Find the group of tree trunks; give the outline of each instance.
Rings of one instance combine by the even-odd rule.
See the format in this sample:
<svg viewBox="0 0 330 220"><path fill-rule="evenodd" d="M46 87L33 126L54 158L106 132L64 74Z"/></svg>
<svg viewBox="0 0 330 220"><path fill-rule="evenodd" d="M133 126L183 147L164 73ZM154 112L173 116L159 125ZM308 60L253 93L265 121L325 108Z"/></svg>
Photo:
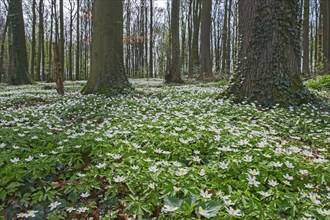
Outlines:
<svg viewBox="0 0 330 220"><path fill-rule="evenodd" d="M257 101L264 105L270 105L279 104L284 106L312 102L313 98L303 84L301 78L300 55L301 57L300 42L301 31L299 27L300 11L300 0L238 0L238 6L240 46L238 57L239 65L230 85L223 95L227 97L232 97L238 101ZM114 1L94 0L91 66L91 72L87 84L83 90L84 94L96 93L111 94L125 91L131 87L124 69L123 36L123 0ZM12 71L9 82L13 84L28 84L33 82L29 77L28 62L26 48L22 7L22 0L9 0L9 26L11 65ZM212 5L210 0L201 0L200 18L201 30L201 40L191 32L187 33L193 44L195 40L200 43L200 57L189 58L189 73L196 58L200 63L201 67L199 80L213 80L210 48L211 40L211 17ZM170 67L165 76L165 83L182 83L180 63L180 0L174 0L171 6L171 41ZM321 11L323 15L323 52L326 68L330 69L329 22L330 0L321 0ZM60 24L55 24L61 30L59 36L59 54L64 54L63 7L63 0L60 0ZM304 30L309 28L309 0L304 0ZM309 51L304 50L303 69L304 74L309 72ZM222 72L230 72L230 53L226 60L222 60ZM223 31L223 42L227 44L226 39L229 30L225 19ZM308 32L304 31L303 36L303 48L308 47ZM59 56L58 67L64 67L64 56ZM229 53L227 45L223 46L223 54ZM232 1L228 0L225 7L230 7ZM152 65L150 69L150 76L154 75ZM191 53L194 54L194 50L199 50L191 46ZM33 38L32 47L36 47L36 42ZM79 62L76 75L79 79ZM152 41L150 41L150 53L152 53ZM33 66L35 58L33 54L31 63ZM31 67L31 73L34 77L34 68ZM42 3L39 3L39 10L42 10ZM151 9L150 16L151 22L153 15ZM35 10L32 17L35 22ZM190 6L199 8L198 4ZM225 13L230 13L230 10L225 10ZM58 73L62 68L56 68ZM198 15L193 18L199 20ZM195 24L193 28L200 28ZM32 33L35 37L35 28ZM152 64L152 55L149 62Z"/></svg>

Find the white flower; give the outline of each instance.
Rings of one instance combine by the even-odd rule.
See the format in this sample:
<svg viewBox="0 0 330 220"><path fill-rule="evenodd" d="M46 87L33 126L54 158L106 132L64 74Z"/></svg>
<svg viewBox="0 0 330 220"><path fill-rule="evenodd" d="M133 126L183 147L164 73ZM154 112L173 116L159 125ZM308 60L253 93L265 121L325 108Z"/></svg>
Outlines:
<svg viewBox="0 0 330 220"><path fill-rule="evenodd" d="M269 180L268 183L269 185L274 187L278 185L278 182L274 180Z"/></svg>
<svg viewBox="0 0 330 220"><path fill-rule="evenodd" d="M279 162L273 162L272 165L274 167L282 167L283 163Z"/></svg>
<svg viewBox="0 0 330 220"><path fill-rule="evenodd" d="M194 154L195 154L199 155L200 153L200 151L198 150L194 150Z"/></svg>
<svg viewBox="0 0 330 220"><path fill-rule="evenodd" d="M180 170L176 171L176 175L179 176L183 176L187 174L188 173L188 169L183 168L179 168L179 169Z"/></svg>
<svg viewBox="0 0 330 220"><path fill-rule="evenodd" d="M90 194L87 192L83 193L81 195L82 198L87 198Z"/></svg>
<svg viewBox="0 0 330 220"><path fill-rule="evenodd" d="M100 163L95 166L99 169L100 169L104 168L106 165L106 163Z"/></svg>
<svg viewBox="0 0 330 220"><path fill-rule="evenodd" d="M198 156L193 156L192 160L195 162L200 163L201 162L201 158Z"/></svg>
<svg viewBox="0 0 330 220"><path fill-rule="evenodd" d="M282 182L284 183L284 184L288 186L291 186L291 183L287 180L286 180Z"/></svg>
<svg viewBox="0 0 330 220"><path fill-rule="evenodd" d="M200 176L204 176L206 173L204 169L203 169L201 170L200 170L199 174Z"/></svg>
<svg viewBox="0 0 330 220"><path fill-rule="evenodd" d="M175 192L179 192L181 189L182 188L178 187L174 186L173 188Z"/></svg>
<svg viewBox="0 0 330 220"><path fill-rule="evenodd" d="M85 177L86 175L87 174L83 174L79 172L78 171L77 176L81 177Z"/></svg>
<svg viewBox="0 0 330 220"><path fill-rule="evenodd" d="M155 183L152 183L148 184L148 187L152 189L155 189L155 185L156 187Z"/></svg>
<svg viewBox="0 0 330 220"><path fill-rule="evenodd" d="M305 188L309 189L313 189L314 187L314 185L309 183L310 184L304 184L305 186Z"/></svg>
<svg viewBox="0 0 330 220"><path fill-rule="evenodd" d="M283 175L283 177L287 180L291 180L295 179L291 176L287 174Z"/></svg>
<svg viewBox="0 0 330 220"><path fill-rule="evenodd" d="M288 161L286 161L285 164L289 169L293 169L294 168L293 164Z"/></svg>
<svg viewBox="0 0 330 220"><path fill-rule="evenodd" d="M322 215L323 216L329 216L330 214L330 209L326 210L327 209L319 209L321 208L317 209L318 213Z"/></svg>
<svg viewBox="0 0 330 220"><path fill-rule="evenodd" d="M29 156L28 158L25 158L25 161L28 162L32 161L34 158L33 156Z"/></svg>
<svg viewBox="0 0 330 220"><path fill-rule="evenodd" d="M122 158L122 156L118 154L113 154L112 157L113 159L118 160Z"/></svg>
<svg viewBox="0 0 330 220"><path fill-rule="evenodd" d="M205 199L207 199L212 197L212 194L208 194L210 193L206 190L205 191L201 190L200 195Z"/></svg>
<svg viewBox="0 0 330 220"><path fill-rule="evenodd" d="M248 155L245 155L243 158L244 161L247 162L252 162L253 157Z"/></svg>
<svg viewBox="0 0 330 220"><path fill-rule="evenodd" d="M23 216L27 218L30 217L35 217L36 215L35 214L39 212L35 210L28 210L27 213L23 214L26 216Z"/></svg>
<svg viewBox="0 0 330 220"><path fill-rule="evenodd" d="M134 164L131 168L134 170L138 170L139 168L139 166L135 165Z"/></svg>
<svg viewBox="0 0 330 220"><path fill-rule="evenodd" d="M21 212L22 213L17 214L17 218L25 218L25 213Z"/></svg>
<svg viewBox="0 0 330 220"><path fill-rule="evenodd" d="M0 149L4 148L6 145L5 143L1 143L0 145Z"/></svg>
<svg viewBox="0 0 330 220"><path fill-rule="evenodd" d="M257 192L264 197L268 197L272 195L271 193L262 191Z"/></svg>
<svg viewBox="0 0 330 220"><path fill-rule="evenodd" d="M50 205L48 207L50 208L50 212L51 211L58 207L61 203L57 201L50 203Z"/></svg>
<svg viewBox="0 0 330 220"><path fill-rule="evenodd" d="M151 172L156 173L158 170L157 165L156 167L155 165L150 167L147 169Z"/></svg>
<svg viewBox="0 0 330 220"><path fill-rule="evenodd" d="M250 168L248 172L252 175L255 176L259 175L259 171L255 169L251 170Z"/></svg>
<svg viewBox="0 0 330 220"><path fill-rule="evenodd" d="M247 179L249 184L252 185L256 186L257 187L260 185L260 184L261 183L256 180L256 176L251 176L249 174Z"/></svg>
<svg viewBox="0 0 330 220"><path fill-rule="evenodd" d="M202 217L203 216L207 218L210 218L214 216L215 215L211 215L209 210L204 209L201 207L199 207L199 213Z"/></svg>
<svg viewBox="0 0 330 220"><path fill-rule="evenodd" d="M73 207L69 207L65 209L67 210L66 211L70 213L72 213L70 212L77 210Z"/></svg>
<svg viewBox="0 0 330 220"><path fill-rule="evenodd" d="M104 140L102 139L104 138L98 137L94 139L96 140L94 141L100 142Z"/></svg>
<svg viewBox="0 0 330 220"><path fill-rule="evenodd" d="M230 162L225 163L227 162L222 161L220 162L219 163L219 167L222 169L228 169L229 163Z"/></svg>
<svg viewBox="0 0 330 220"><path fill-rule="evenodd" d="M77 145L72 148L78 149L81 148L81 145Z"/></svg>
<svg viewBox="0 0 330 220"><path fill-rule="evenodd" d="M164 208L163 206L162 211L166 213L175 211L180 208L178 207L176 207L168 205L164 205Z"/></svg>
<svg viewBox="0 0 330 220"><path fill-rule="evenodd" d="M121 176L116 175L118 176L114 177L114 182L118 183L123 182L127 179L125 178L127 177Z"/></svg>
<svg viewBox="0 0 330 220"><path fill-rule="evenodd" d="M11 146L15 149L19 149L20 147L16 145Z"/></svg>
<svg viewBox="0 0 330 220"><path fill-rule="evenodd" d="M235 203L233 203L231 199L227 198L223 198L223 199L225 206L228 206L235 205Z"/></svg>
<svg viewBox="0 0 330 220"><path fill-rule="evenodd" d="M80 213L84 213L88 211L88 208L86 207L82 207L78 208L77 212Z"/></svg>
<svg viewBox="0 0 330 220"><path fill-rule="evenodd" d="M177 167L181 167L183 165L179 162L175 161L174 160L173 165Z"/></svg>
<svg viewBox="0 0 330 220"><path fill-rule="evenodd" d="M300 168L299 173L303 175L308 175L309 174L308 170L301 170Z"/></svg>
<svg viewBox="0 0 330 220"><path fill-rule="evenodd" d="M227 208L226 207L226 211L229 212L227 213L233 216L242 216L242 214L241 214L239 209L236 210L231 207Z"/></svg>
<svg viewBox="0 0 330 220"><path fill-rule="evenodd" d="M314 193L309 193L309 198L314 204L319 205L321 204L321 201L319 199L320 196L318 194Z"/></svg>
<svg viewBox="0 0 330 220"><path fill-rule="evenodd" d="M15 164L21 160L18 158L14 158L9 160L11 161L11 162Z"/></svg>
<svg viewBox="0 0 330 220"><path fill-rule="evenodd" d="M326 196L327 199L330 200L330 194L329 192Z"/></svg>
<svg viewBox="0 0 330 220"><path fill-rule="evenodd" d="M153 151L156 153L160 154L164 151L162 149L158 148Z"/></svg>

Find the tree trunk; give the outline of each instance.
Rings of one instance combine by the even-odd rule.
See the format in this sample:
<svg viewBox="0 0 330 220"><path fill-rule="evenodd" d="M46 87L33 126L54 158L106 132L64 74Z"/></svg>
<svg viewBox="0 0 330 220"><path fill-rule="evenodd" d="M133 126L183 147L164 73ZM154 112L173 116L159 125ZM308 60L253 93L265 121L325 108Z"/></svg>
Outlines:
<svg viewBox="0 0 330 220"><path fill-rule="evenodd" d="M64 94L63 77L62 79L63 71L61 65L60 58L59 47L58 43L53 43L54 64L54 74L55 78L56 86L57 93L63 96Z"/></svg>
<svg viewBox="0 0 330 220"><path fill-rule="evenodd" d="M64 34L64 7L63 0L60 0L59 13L60 13L59 17L60 21L59 27L60 25L60 59L62 70L62 76L64 80L65 60L65 51L64 47L65 43Z"/></svg>
<svg viewBox="0 0 330 220"><path fill-rule="evenodd" d="M198 77L202 80L214 80L213 73L212 75L211 54L210 50L211 46L210 42L211 38L211 20L212 2L208 0L202 0L201 22L201 42L200 46L201 64L201 68L200 77Z"/></svg>
<svg viewBox="0 0 330 220"><path fill-rule="evenodd" d="M31 79L35 80L34 68L35 70L35 58L36 38L36 0L33 0L32 3L32 34L31 51L31 58L30 69Z"/></svg>
<svg viewBox="0 0 330 220"><path fill-rule="evenodd" d="M51 0L51 20L50 35L49 48L48 46L49 52L48 50L49 55L48 60L48 75L46 81L47 82L52 82L54 80L53 75L52 65L53 61L52 56L53 55L52 52L53 48L52 50L53 44L52 46L53 36L54 16L54 0Z"/></svg>
<svg viewBox="0 0 330 220"><path fill-rule="evenodd" d="M124 71L123 44L123 4L122 0L114 1L95 0L94 7L92 41L91 73L85 88L81 91L85 94L96 93L111 95L124 92L132 88Z"/></svg>
<svg viewBox="0 0 330 220"><path fill-rule="evenodd" d="M41 75L42 59L43 53L42 55L43 40L44 30L43 13L43 0L40 0L39 3L39 21L38 44L37 61L37 66L35 78L38 81L42 80L41 79Z"/></svg>
<svg viewBox="0 0 330 220"><path fill-rule="evenodd" d="M24 24L22 5L22 0L9 0L9 12L10 16L9 16L11 31L11 40L12 56L11 63L12 71L9 78L9 83L14 85L27 84L31 84L32 82L29 76L28 69L28 64L26 44Z"/></svg>
<svg viewBox="0 0 330 220"><path fill-rule="evenodd" d="M227 47L228 29L228 10L229 12L228 1L230 0L226 0L225 5L224 23L223 24L222 41L222 63L221 65L222 71L221 71L223 75L227 76L228 73L227 72L226 62L228 58L227 57L228 53L227 52Z"/></svg>
<svg viewBox="0 0 330 220"><path fill-rule="evenodd" d="M150 49L149 56L150 60L149 61L149 74L150 78L153 78L153 0L150 0L150 40L149 51Z"/></svg>
<svg viewBox="0 0 330 220"><path fill-rule="evenodd" d="M80 78L80 45L80 0L77 0L77 14L76 33L76 59L75 64L76 80L79 80Z"/></svg>
<svg viewBox="0 0 330 220"><path fill-rule="evenodd" d="M73 23L74 17L73 10L74 12L73 6L71 0L69 1L70 7L70 22L69 26L70 30L69 37L70 41L69 39L68 60L68 76L69 80L73 81L73 52L72 54L73 48Z"/></svg>
<svg viewBox="0 0 330 220"><path fill-rule="evenodd" d="M183 80L181 79L180 72L180 50L179 29L179 18L180 4L180 0L175 0L177 1L172 1L171 22L171 50L172 54L171 61L171 69L167 75L165 77L165 82L168 83L183 83Z"/></svg>
<svg viewBox="0 0 330 220"><path fill-rule="evenodd" d="M309 0L304 0L304 6L303 26L303 69L302 71L304 75L309 75L310 70L309 69L309 26L310 4Z"/></svg>
<svg viewBox="0 0 330 220"><path fill-rule="evenodd" d="M9 23L9 16L7 15L4 28L1 39L0 54L0 83L2 82L5 77L4 78L5 74L5 71L3 66L4 60L5 45L7 32Z"/></svg>
<svg viewBox="0 0 330 220"><path fill-rule="evenodd" d="M277 0L270 0L266 1L260 0L245 0L239 2L239 17L244 18L239 21L239 33L242 38L240 46L238 71L229 88L225 91L224 95L228 96L232 95L236 101L257 101L264 106L268 106L278 104L282 106L296 105L309 102L313 100L309 92L304 86L300 78L300 36L298 16L299 7L297 1Z"/></svg>
<svg viewBox="0 0 330 220"><path fill-rule="evenodd" d="M330 26L330 1L328 0L321 0L321 12L323 15L323 51L325 66L325 68L327 72L330 71Z"/></svg>
<svg viewBox="0 0 330 220"><path fill-rule="evenodd" d="M199 42L200 22L200 17L201 11L200 13L201 0L195 0L194 10L193 17L193 26L194 26L193 30L192 47L192 53L190 57L189 64L189 74L191 77L194 73L194 69L200 65L199 58L198 42Z"/></svg>
<svg viewBox="0 0 330 220"><path fill-rule="evenodd" d="M226 48L226 74L228 75L230 74L231 60L231 55L230 57L231 51L231 36L232 38L231 31L231 25L232 7L232 0L229 0L228 11L228 16L227 23L228 21L227 28L227 33Z"/></svg>

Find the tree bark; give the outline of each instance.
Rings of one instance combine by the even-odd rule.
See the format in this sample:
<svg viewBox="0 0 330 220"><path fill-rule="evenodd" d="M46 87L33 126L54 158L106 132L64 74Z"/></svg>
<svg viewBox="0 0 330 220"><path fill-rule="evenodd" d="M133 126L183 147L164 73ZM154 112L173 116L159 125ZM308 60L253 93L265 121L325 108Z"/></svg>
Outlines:
<svg viewBox="0 0 330 220"><path fill-rule="evenodd" d="M64 94L64 88L62 75L63 71L61 65L60 58L59 47L58 43L53 43L53 47L54 61L54 74L55 78L56 86L57 93L63 96Z"/></svg>
<svg viewBox="0 0 330 220"><path fill-rule="evenodd" d="M150 60L149 61L149 74L150 78L153 78L153 0L150 0L150 34L149 51L150 49L149 56Z"/></svg>
<svg viewBox="0 0 330 220"><path fill-rule="evenodd" d="M172 1L171 18L171 54L172 52L171 61L171 69L169 72L165 77L165 82L168 83L183 83L183 80L181 79L180 72L180 50L179 29L179 18L180 4L180 0L175 0L177 1Z"/></svg>
<svg viewBox="0 0 330 220"><path fill-rule="evenodd" d="M309 0L304 0L304 6L303 26L303 71L302 71L304 75L308 75L310 71L309 68L309 24L310 8L309 10L310 4Z"/></svg>
<svg viewBox="0 0 330 220"><path fill-rule="evenodd" d="M211 39L211 20L212 2L208 0L202 0L201 22L201 41L200 46L201 64L201 68L200 77L198 77L202 80L214 80L213 74L212 74L211 53L210 49L211 47L210 41Z"/></svg>
<svg viewBox="0 0 330 220"><path fill-rule="evenodd" d="M65 49L64 44L65 46L64 31L64 7L63 0L59 0L60 3L59 8L60 12L59 10L60 15L59 16L60 22L59 27L60 25L60 59L62 70L62 76L64 80L65 60Z"/></svg>
<svg viewBox="0 0 330 220"><path fill-rule="evenodd" d="M125 92L132 88L124 71L123 42L123 0L112 1L96 0L94 3L93 18L92 46L91 69L91 73L87 83L82 92L85 94L98 93L108 95L112 95Z"/></svg>
<svg viewBox="0 0 330 220"><path fill-rule="evenodd" d="M5 24L1 39L0 54L0 84L3 80L5 75L5 71L3 66L4 60L5 45L7 32L8 31L9 21L9 17L7 14Z"/></svg>
<svg viewBox="0 0 330 220"><path fill-rule="evenodd" d="M28 69L28 64L26 44L24 24L22 5L22 0L9 0L9 13L11 33L11 37L12 59L10 60L12 69L10 70L12 71L9 77L9 84L17 85L26 84L31 84L32 82L29 76Z"/></svg>
<svg viewBox="0 0 330 220"><path fill-rule="evenodd" d="M327 72L330 71L330 26L330 1L328 0L321 0L321 12L323 16L323 53L324 57L325 69Z"/></svg>
<svg viewBox="0 0 330 220"><path fill-rule="evenodd" d="M77 0L77 14L76 33L76 59L75 64L76 80L79 80L80 78L80 45L80 0Z"/></svg>
<svg viewBox="0 0 330 220"><path fill-rule="evenodd" d="M311 102L313 99L309 92L304 86L300 78L300 42L298 14L299 10L298 1L276 0L245 0L239 2L239 30L241 38L241 42L239 54L239 65L237 73L228 89L224 93L225 97L233 95L235 101L241 101L246 100L251 102L257 101L264 106L269 106L277 104L284 106L294 105Z"/></svg>
<svg viewBox="0 0 330 220"><path fill-rule="evenodd" d="M33 0L32 3L32 34L31 51L31 58L30 69L31 79L35 80L34 68L35 70L35 58L36 38L36 0Z"/></svg>

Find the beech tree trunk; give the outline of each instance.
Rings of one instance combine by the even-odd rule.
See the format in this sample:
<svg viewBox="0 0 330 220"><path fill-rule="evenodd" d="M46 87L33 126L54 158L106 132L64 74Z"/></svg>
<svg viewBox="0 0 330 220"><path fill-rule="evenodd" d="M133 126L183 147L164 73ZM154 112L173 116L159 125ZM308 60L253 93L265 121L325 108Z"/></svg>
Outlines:
<svg viewBox="0 0 330 220"><path fill-rule="evenodd" d="M309 68L309 22L310 8L309 10L310 4L309 0L304 0L304 7L303 26L303 74L308 75L310 71Z"/></svg>
<svg viewBox="0 0 330 220"><path fill-rule="evenodd" d="M9 18L11 33L10 31L11 38L10 42L13 44L9 47L12 49L11 54L11 72L9 78L9 84L17 85L26 84L31 84L32 82L29 76L28 69L28 64L26 43L25 34L23 14L22 5L22 0L9 0Z"/></svg>
<svg viewBox="0 0 330 220"><path fill-rule="evenodd" d="M180 0L176 0L172 2L171 25L171 49L172 53L171 62L171 68L169 72L165 77L165 82L168 83L183 83L183 80L181 79L180 72L180 50L179 29L179 18L180 4Z"/></svg>
<svg viewBox="0 0 330 220"><path fill-rule="evenodd" d="M239 34L241 37L241 42L239 54L239 65L237 73L228 89L224 93L225 97L233 95L235 101L241 101L246 100L251 102L257 101L264 106L269 106L277 104L284 106L295 105L309 102L313 100L309 92L304 86L300 77L300 35L298 19L299 7L297 0L266 0L243 0L239 2Z"/></svg>
<svg viewBox="0 0 330 220"><path fill-rule="evenodd" d="M323 52L325 65L326 71L330 71L330 1L328 0L321 0L321 12L323 16Z"/></svg>
<svg viewBox="0 0 330 220"><path fill-rule="evenodd" d="M100 93L98 94L112 95L124 92L132 88L124 71L123 42L123 0L118 0L114 1L94 0L92 43L91 72L87 83L82 92L83 94Z"/></svg>
<svg viewBox="0 0 330 220"><path fill-rule="evenodd" d="M211 51L211 43L210 45L211 37L211 20L212 2L209 0L202 0L201 22L201 42L200 46L201 64L201 74L199 78L202 80L214 80L214 78L212 74Z"/></svg>

